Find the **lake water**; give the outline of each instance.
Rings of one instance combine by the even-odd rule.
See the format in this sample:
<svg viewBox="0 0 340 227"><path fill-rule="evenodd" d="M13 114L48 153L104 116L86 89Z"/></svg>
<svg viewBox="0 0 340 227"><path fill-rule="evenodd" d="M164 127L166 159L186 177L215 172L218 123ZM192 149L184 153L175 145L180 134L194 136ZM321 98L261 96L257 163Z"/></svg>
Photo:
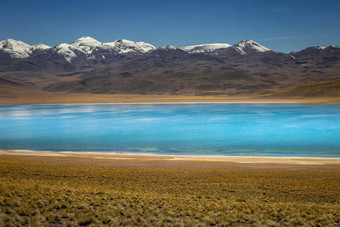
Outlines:
<svg viewBox="0 0 340 227"><path fill-rule="evenodd" d="M0 106L0 149L50 151L76 151L130 153L213 155L287 156L340 157L340 105L304 105L222 104L161 104L157 105L36 105L14 106Z"/></svg>

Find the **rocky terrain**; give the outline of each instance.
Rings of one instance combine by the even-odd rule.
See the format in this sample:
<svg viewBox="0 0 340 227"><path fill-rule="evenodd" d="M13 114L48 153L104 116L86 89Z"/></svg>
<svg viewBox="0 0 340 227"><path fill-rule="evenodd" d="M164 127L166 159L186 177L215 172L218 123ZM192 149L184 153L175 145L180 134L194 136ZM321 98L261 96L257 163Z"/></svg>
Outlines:
<svg viewBox="0 0 340 227"><path fill-rule="evenodd" d="M156 47L146 42L135 42L123 39L107 43L102 43L90 37L83 37L69 44L63 43L53 47L42 44L32 46L20 41L10 39L0 41L0 95L5 95L5 91L12 90L28 89L36 91L74 93L104 94L177 95L237 96L254 95L280 97L340 97L340 46L318 47L309 47L298 52L283 53L267 48L252 40L243 40L234 45L223 43L205 44L182 47L174 46Z"/></svg>

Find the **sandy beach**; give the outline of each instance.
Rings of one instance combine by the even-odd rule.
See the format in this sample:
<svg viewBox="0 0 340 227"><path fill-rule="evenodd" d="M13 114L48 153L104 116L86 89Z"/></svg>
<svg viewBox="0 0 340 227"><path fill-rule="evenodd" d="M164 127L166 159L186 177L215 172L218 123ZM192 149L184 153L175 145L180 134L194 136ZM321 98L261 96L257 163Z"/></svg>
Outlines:
<svg viewBox="0 0 340 227"><path fill-rule="evenodd" d="M143 164L142 166L155 167L163 166L164 167L182 167L191 166L196 163L200 163L201 167L226 166L245 166L257 168L265 168L269 167L274 168L289 168L293 166L314 166L312 165L325 166L330 165L340 169L340 158L299 157L263 157L241 156L212 156L204 155L200 156L188 155L161 155L139 154L125 154L90 152L58 152L36 151L16 151L2 150L0 153L0 157L13 156L18 156L24 158L38 159L42 157L51 158L56 158L62 160L72 158L73 161L83 161L99 163L101 162L112 165L117 165L136 166Z"/></svg>

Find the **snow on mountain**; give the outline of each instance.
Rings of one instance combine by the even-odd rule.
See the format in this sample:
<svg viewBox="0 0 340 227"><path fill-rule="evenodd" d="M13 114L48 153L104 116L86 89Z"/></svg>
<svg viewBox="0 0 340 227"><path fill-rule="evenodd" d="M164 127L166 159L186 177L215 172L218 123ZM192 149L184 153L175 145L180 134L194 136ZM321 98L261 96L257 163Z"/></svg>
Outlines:
<svg viewBox="0 0 340 227"><path fill-rule="evenodd" d="M268 48L263 46L256 42L252 40L243 40L241 41L232 47L242 55L244 55L251 52L263 52L270 51L272 50Z"/></svg>
<svg viewBox="0 0 340 227"><path fill-rule="evenodd" d="M7 40L0 41L0 50L2 50L6 53L9 53L12 59L13 58L26 58L30 57L32 53L36 51L50 49L51 47L47 45L40 43L32 46L21 41L19 41L11 39L7 39Z"/></svg>
<svg viewBox="0 0 340 227"><path fill-rule="evenodd" d="M87 59L92 59L96 58L96 54L102 50L112 52L115 54L144 53L158 49L154 46L145 42L136 42L124 39L117 40L112 42L103 43L89 36L85 36L76 40L70 44L62 43L52 48L44 44L39 44L32 46L22 42L10 39L1 41L0 44L0 49L4 52L9 53L12 58L26 58L38 51L51 49L51 51L60 55L70 62L75 58L79 57L79 53L84 53ZM271 50L251 40L244 40L233 46L226 43L217 43L194 45L181 47L168 45L159 49L177 49L185 51L189 53L209 53L219 49L233 48L242 55L252 52L263 52ZM93 53L94 49L97 52Z"/></svg>
<svg viewBox="0 0 340 227"><path fill-rule="evenodd" d="M182 47L182 49L190 53L202 53L211 52L218 49L227 48L231 47L231 45L226 43L212 43L210 44L206 44L194 45Z"/></svg>
<svg viewBox="0 0 340 227"><path fill-rule="evenodd" d="M65 59L70 62L73 58L77 57L77 56L74 51L74 47L73 49L72 45L66 43L62 43L54 47L53 50L58 54L64 56Z"/></svg>
<svg viewBox="0 0 340 227"><path fill-rule="evenodd" d="M323 50L329 48L340 48L340 46L338 45L331 45L327 47L322 46L318 46L308 47L303 50L310 49L319 50Z"/></svg>
<svg viewBox="0 0 340 227"><path fill-rule="evenodd" d="M184 47L178 46L168 45L164 47L157 47L145 42L136 42L124 39L117 40L113 42L109 42L103 43L89 36L85 36L76 40L70 44L62 43L54 47L49 46L41 43L32 46L25 43L24 42L11 39L0 41L0 53L6 53L12 58L27 58L35 54L44 50L44 53L56 53L64 57L68 61L70 62L81 55L84 54L88 60L92 60L101 56L103 58L107 57L107 54L128 54L132 53L141 54L149 52L156 49L165 50L180 50L185 51L188 53L210 53L220 49L226 49L231 48L238 52L239 54L244 55L251 53L272 51L268 48L267 48L252 40L243 40L232 46L226 43L213 43L185 46ZM329 48L339 48L339 46L322 47L318 46L316 47L310 47L315 50L321 50Z"/></svg>
<svg viewBox="0 0 340 227"><path fill-rule="evenodd" d="M212 52L219 49L232 48L234 48L239 54L244 55L253 52L264 52L272 50L268 48L267 48L252 40L243 40L238 43L232 46L232 45L225 43L219 43L205 44L182 47L183 50L188 52L191 53L207 53Z"/></svg>
<svg viewBox="0 0 340 227"><path fill-rule="evenodd" d="M112 42L102 43L91 37L85 36L76 40L70 44L64 43L58 45L52 48L44 44L38 44L31 46L23 42L11 39L0 41L0 50L6 53L9 53L12 58L26 58L38 51L51 49L51 51L60 55L64 56L65 59L70 62L81 53L85 54L87 59L95 59L96 54L92 53L95 49L97 53L103 50L112 52L116 54L145 53L158 49L154 46L145 42L136 42L124 39L118 40ZM217 43L194 45L181 47L168 45L159 49L179 49L191 53L209 53L219 49L234 48L239 53L243 55L252 52L263 52L271 50L251 40L243 40L233 46L226 43Z"/></svg>
<svg viewBox="0 0 340 227"><path fill-rule="evenodd" d="M102 43L91 37L87 36L84 36L80 38L71 43L72 46L80 47L82 46L97 47L101 45Z"/></svg>
<svg viewBox="0 0 340 227"><path fill-rule="evenodd" d="M81 52L85 54L88 60L93 58L92 54L93 50L102 46L102 43L89 36L84 36L74 41L70 44L64 43L60 44L53 48L56 53L63 56L69 62L70 62L75 58L77 57L77 52Z"/></svg>
<svg viewBox="0 0 340 227"><path fill-rule="evenodd" d="M47 45L40 43L37 44L31 47L31 51L33 52L34 51L44 50L52 48L51 47Z"/></svg>
<svg viewBox="0 0 340 227"><path fill-rule="evenodd" d="M156 48L152 45L148 43L142 42L136 42L124 39L106 43L102 43L89 36L85 36L76 40L70 44L62 43L55 47L54 48L57 53L64 56L66 60L70 62L77 57L77 52L81 52L85 54L87 59L93 59L96 57L92 54L94 50L107 50L112 51L119 54L136 53L145 53Z"/></svg>
<svg viewBox="0 0 340 227"><path fill-rule="evenodd" d="M76 40L70 44L70 45L72 49L76 49L88 55L90 55L94 49L95 49L101 46L102 44L102 43L98 41L93 38L88 36L84 36Z"/></svg>
<svg viewBox="0 0 340 227"><path fill-rule="evenodd" d="M25 58L29 57L32 52L31 49L33 47L21 41L19 41L11 39L7 39L7 40L0 41L0 50L4 51L5 53L9 53L12 58Z"/></svg>
<svg viewBox="0 0 340 227"><path fill-rule="evenodd" d="M158 49L171 50L183 50L183 47L171 45L167 45L163 47L158 47Z"/></svg>
<svg viewBox="0 0 340 227"><path fill-rule="evenodd" d="M314 48L321 50L325 49L326 47L321 46L317 46Z"/></svg>
<svg viewBox="0 0 340 227"><path fill-rule="evenodd" d="M156 47L148 43L144 42L136 42L124 39L120 39L122 40L117 40L113 42L103 43L103 44L102 48L111 49L115 51L120 54L133 53L145 53L156 49Z"/></svg>

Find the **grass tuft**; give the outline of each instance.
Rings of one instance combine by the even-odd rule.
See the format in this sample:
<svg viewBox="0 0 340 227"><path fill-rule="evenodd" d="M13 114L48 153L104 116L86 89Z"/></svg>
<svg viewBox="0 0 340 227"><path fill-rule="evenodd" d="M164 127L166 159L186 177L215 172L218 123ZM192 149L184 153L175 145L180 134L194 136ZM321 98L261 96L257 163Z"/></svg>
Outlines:
<svg viewBox="0 0 340 227"><path fill-rule="evenodd" d="M33 160L13 158L0 159L0 218L1 226L85 226L89 225L98 226L104 225L113 226L121 225L136 226L297 226L301 225L310 226L340 226L340 172L337 168L325 167L282 170L278 169L214 168L133 168L104 165L96 165L95 160L90 163L73 162L72 160L47 160L42 158L37 162Z"/></svg>

